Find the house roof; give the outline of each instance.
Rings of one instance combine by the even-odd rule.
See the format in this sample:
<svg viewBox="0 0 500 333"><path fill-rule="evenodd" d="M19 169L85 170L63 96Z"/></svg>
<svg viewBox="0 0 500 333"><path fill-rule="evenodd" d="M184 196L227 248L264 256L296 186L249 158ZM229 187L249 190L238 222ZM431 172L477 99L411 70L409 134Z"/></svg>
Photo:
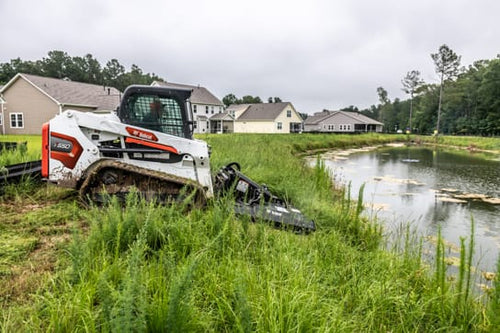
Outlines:
<svg viewBox="0 0 500 333"><path fill-rule="evenodd" d="M22 78L34 86L39 90L57 103L66 105L90 107L99 110L105 110L110 111L116 109L120 102L120 91L115 88L104 86L78 82L27 74L19 73L1 89L2 92L6 90L16 81L20 78Z"/></svg>
<svg viewBox="0 0 500 333"><path fill-rule="evenodd" d="M185 88L192 89L192 93L190 99L191 103L198 104L220 106L225 105L214 95L210 91L204 87L177 83L159 81L155 81L151 84L164 87L179 88Z"/></svg>
<svg viewBox="0 0 500 333"><path fill-rule="evenodd" d="M340 115L341 114L348 117L354 119L356 123L365 124L370 124L383 125L383 123L379 122L364 115L360 113L355 112L341 111L335 111L323 110L322 112L318 112L313 115L308 117L303 124L308 125L313 125L318 124L327 119L336 115Z"/></svg>
<svg viewBox="0 0 500 333"><path fill-rule="evenodd" d="M209 120L234 120L234 119L227 111L225 112L215 114L209 118L211 119Z"/></svg>
<svg viewBox="0 0 500 333"><path fill-rule="evenodd" d="M232 104L226 108L226 111L229 112L233 111L235 112L244 111L252 104Z"/></svg>
<svg viewBox="0 0 500 333"><path fill-rule="evenodd" d="M242 113L238 120L275 120L283 111L291 103L285 102L278 103L268 103L250 104L244 113Z"/></svg>
<svg viewBox="0 0 500 333"><path fill-rule="evenodd" d="M371 124L383 125L383 123L368 117L360 113L354 112L339 111L359 121L360 123Z"/></svg>
<svg viewBox="0 0 500 333"><path fill-rule="evenodd" d="M325 111L315 113L315 114L309 116L305 119L304 124L313 125L313 124L317 124L333 115L335 112L336 111L332 111L324 110Z"/></svg>

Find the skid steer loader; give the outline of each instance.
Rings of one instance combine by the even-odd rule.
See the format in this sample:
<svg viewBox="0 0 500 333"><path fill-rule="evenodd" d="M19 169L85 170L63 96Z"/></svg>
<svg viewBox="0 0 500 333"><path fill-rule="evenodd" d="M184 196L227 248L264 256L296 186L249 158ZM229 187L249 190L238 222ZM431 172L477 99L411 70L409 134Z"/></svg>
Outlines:
<svg viewBox="0 0 500 333"><path fill-rule="evenodd" d="M306 218L301 212L270 193L266 187L258 184L242 174L237 163L232 163L222 168L212 177L210 162L210 149L206 142L193 138L193 122L189 98L192 91L184 89L133 85L126 89L117 112L105 115L66 110L42 126L42 150L41 173L43 178L58 185L77 189L82 198L100 202L109 195L123 197L133 189L146 199L167 202L189 195L193 195L193 203L203 205L215 195L227 193L234 196L236 213L250 216L254 219L267 221L279 227L308 232L315 230L314 222Z"/></svg>

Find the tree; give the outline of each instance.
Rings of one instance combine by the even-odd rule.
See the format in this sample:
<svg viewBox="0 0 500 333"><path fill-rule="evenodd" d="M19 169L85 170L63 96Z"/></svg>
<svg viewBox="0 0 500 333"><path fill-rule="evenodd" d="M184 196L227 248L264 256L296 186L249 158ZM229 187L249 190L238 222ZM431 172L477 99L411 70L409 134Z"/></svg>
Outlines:
<svg viewBox="0 0 500 333"><path fill-rule="evenodd" d="M435 65L435 69L436 73L440 76L440 89L438 107L438 111L436 128L436 132L439 133L441 114L442 101L444 86L445 81L449 80L457 76L460 64L461 56L459 56L444 43L439 49L438 53L431 54L431 58L433 59Z"/></svg>
<svg viewBox="0 0 500 333"><path fill-rule="evenodd" d="M305 113L303 113L299 112L300 117L301 115L302 120L306 120L308 118L309 114Z"/></svg>
<svg viewBox="0 0 500 333"><path fill-rule="evenodd" d="M67 77L68 77L68 69L71 65L72 59L67 53L62 51L55 50L48 52L48 58L42 58L42 71L44 76L52 77L61 79Z"/></svg>
<svg viewBox="0 0 500 333"><path fill-rule="evenodd" d="M485 124L478 129L482 135L500 135L500 59L495 59L489 63L488 67L484 71L481 84L478 89L478 93L480 97L480 101L479 106L481 114L481 119Z"/></svg>
<svg viewBox="0 0 500 333"><path fill-rule="evenodd" d="M413 71L407 72L406 76L402 79L403 91L410 95L410 106L409 125L410 131L413 131L412 123L413 103L413 99L415 91L425 82L420 79L420 72L417 70L411 70Z"/></svg>
<svg viewBox="0 0 500 333"><path fill-rule="evenodd" d="M342 111L355 112L359 112L359 111L358 107L351 105L350 106L339 109Z"/></svg>
<svg viewBox="0 0 500 333"><path fill-rule="evenodd" d="M268 99L268 103L280 103L283 101L278 97L269 97Z"/></svg>
<svg viewBox="0 0 500 333"><path fill-rule="evenodd" d="M377 93L379 97L379 100L382 105L386 104L390 102L387 91L382 87L378 87L377 89Z"/></svg>
<svg viewBox="0 0 500 333"><path fill-rule="evenodd" d="M106 63L106 67L103 69L104 83L109 86L114 86L115 88L118 81L118 79L121 75L125 74L125 67L119 63L120 62L116 59L112 59Z"/></svg>
<svg viewBox="0 0 500 333"><path fill-rule="evenodd" d="M88 54L83 57L72 57L71 61L67 68L67 75L71 80L81 82L85 82L95 84L102 84L103 79L102 76L102 71L100 63L90 54Z"/></svg>
<svg viewBox="0 0 500 333"><path fill-rule="evenodd" d="M253 104L262 103L262 100L258 96L244 95L241 100L241 104Z"/></svg>
<svg viewBox="0 0 500 333"><path fill-rule="evenodd" d="M380 103L379 108L379 120L384 123L384 113L388 110L386 110L390 104L390 100L389 100L387 91L382 87L378 87L377 90L377 95L378 93ZM387 129L387 126L384 127Z"/></svg>
<svg viewBox="0 0 500 333"><path fill-rule="evenodd" d="M141 68L134 64L131 67L130 71L120 75L117 79L114 87L122 91L124 91L129 85L136 84L145 85L149 85L155 80L159 80L160 78L153 74L144 74Z"/></svg>
<svg viewBox="0 0 500 333"><path fill-rule="evenodd" d="M239 104L238 101L237 97L233 94L231 93L223 97L222 101L226 107L227 107L233 104Z"/></svg>

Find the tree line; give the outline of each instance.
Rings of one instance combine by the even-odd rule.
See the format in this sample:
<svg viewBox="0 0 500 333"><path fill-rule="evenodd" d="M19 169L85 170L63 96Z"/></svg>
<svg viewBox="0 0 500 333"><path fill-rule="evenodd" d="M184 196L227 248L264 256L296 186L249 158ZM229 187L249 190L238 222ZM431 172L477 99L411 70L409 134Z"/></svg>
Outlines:
<svg viewBox="0 0 500 333"><path fill-rule="evenodd" d="M361 111L353 105L341 110L360 112L383 123L386 132L394 132L399 130L425 134L438 133L464 135L500 136L500 57L490 60L478 60L466 68L460 66L461 57L446 45L442 45L437 52L430 55L439 79L439 83L426 83L421 79L419 70L411 70L401 79L402 89L410 97L405 100L395 99L391 101L386 90L382 87L377 88L379 103ZM153 73L145 73L134 63L128 71L115 59L108 60L104 67L91 54L73 57L62 51L48 51L48 56L36 61L26 61L18 58L6 63L0 63L0 85L5 84L18 73L23 73L58 78L67 78L73 81L112 86L122 91L131 84L151 84L154 80L164 80ZM238 98L233 94L227 94L222 101L227 106L234 104L262 103L261 97L248 95ZM279 97L269 97L267 102L272 103L282 102Z"/></svg>
<svg viewBox="0 0 500 333"><path fill-rule="evenodd" d="M101 66L100 62L90 54L83 56L69 56L66 52L55 50L48 52L48 56L36 61L26 61L19 58L13 59L9 63L0 63L0 85L5 84L18 73L22 73L62 79L66 78L74 81L101 85L112 86L122 91L128 86L132 84L143 84L150 85L154 80L163 80L155 74L145 73L137 65L133 64L128 72L117 59L112 59L106 62L106 66Z"/></svg>
<svg viewBox="0 0 500 333"><path fill-rule="evenodd" d="M141 84L150 85L154 80L166 81L155 74L145 73L137 65L133 64L128 72L117 59L112 59L106 62L106 66L102 66L99 61L89 54L82 57L78 56L70 56L66 52L57 50L48 51L48 56L36 61L26 61L19 58L13 59L6 63L0 63L0 85L6 84L9 81L18 73L22 73L62 79L66 78L72 81L111 86L123 91L128 86L132 84ZM247 104L262 103L261 97L256 96L246 95L239 99L232 93L227 95L222 99L226 107L232 104ZM269 97L267 102L272 103L282 102L279 97Z"/></svg>
<svg viewBox="0 0 500 333"><path fill-rule="evenodd" d="M437 52L430 55L439 79L439 84L426 83L421 79L419 70L410 70L401 81L403 90L410 97L406 100L401 100L397 98L391 101L386 90L382 87L377 88L379 103L359 112L385 123L385 131L392 132L399 130L425 134L438 133L461 135L471 135L496 136L500 135L500 57L490 60L478 60L466 68L460 66L461 57L446 45L442 45ZM350 106L347 110L358 111L356 107Z"/></svg>

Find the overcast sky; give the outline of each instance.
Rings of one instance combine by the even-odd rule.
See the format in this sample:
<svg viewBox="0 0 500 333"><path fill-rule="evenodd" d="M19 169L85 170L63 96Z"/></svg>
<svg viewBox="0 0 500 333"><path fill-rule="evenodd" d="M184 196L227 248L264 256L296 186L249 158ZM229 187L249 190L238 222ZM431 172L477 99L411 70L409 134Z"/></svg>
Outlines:
<svg viewBox="0 0 500 333"><path fill-rule="evenodd" d="M312 113L326 109L333 110L352 105L364 108L378 103L376 88L382 86L387 90L390 98L406 98L401 89L401 80L409 70L419 70L425 82L434 83L438 81L430 54L436 53L440 45L446 44L462 57L462 65L467 66L480 59L494 59L500 52L500 0L494 0L349 0L246 0L133 0L0 0L0 63L19 57L24 60L40 60L51 50L65 51L71 56L83 56L90 53L103 65L114 57L128 69L134 63L147 73L154 73L171 82L204 85L221 99L227 94L260 96L265 102L271 95L292 102L299 112Z"/></svg>

